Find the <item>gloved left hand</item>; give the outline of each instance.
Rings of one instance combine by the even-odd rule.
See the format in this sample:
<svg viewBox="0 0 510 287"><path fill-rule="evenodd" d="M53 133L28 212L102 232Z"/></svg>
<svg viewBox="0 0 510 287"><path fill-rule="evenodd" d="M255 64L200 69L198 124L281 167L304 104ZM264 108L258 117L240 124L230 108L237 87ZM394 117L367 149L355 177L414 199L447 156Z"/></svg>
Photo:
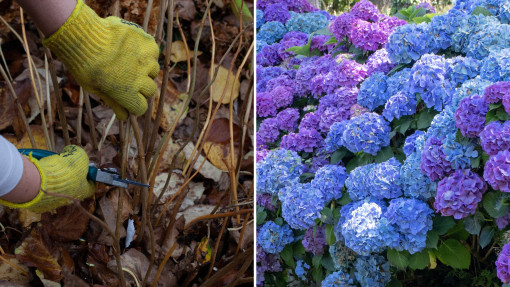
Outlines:
<svg viewBox="0 0 510 287"><path fill-rule="evenodd" d="M95 191L95 184L87 179L87 175L89 167L89 158L85 151L81 148L75 145L65 146L60 154L51 155L38 160L30 155L27 157L38 169L41 179L40 191L36 197L30 201L25 203L13 203L0 199L0 204L12 208L25 208L33 212L41 213L54 210L59 207L73 202L68 199L54 196L44 193L43 190L53 194L64 195L80 200L87 198L93 195Z"/></svg>
<svg viewBox="0 0 510 287"><path fill-rule="evenodd" d="M117 17L101 18L89 7L83 3L83 0L79 0L71 16L53 35L43 41L44 45L50 48L65 65L73 76L82 87L100 97L112 108L119 119L126 119L128 111L135 115L142 115L147 109L147 99L155 94L157 87L154 79L159 73L159 65L157 61L159 53L159 49L153 37L145 32L140 26Z"/></svg>

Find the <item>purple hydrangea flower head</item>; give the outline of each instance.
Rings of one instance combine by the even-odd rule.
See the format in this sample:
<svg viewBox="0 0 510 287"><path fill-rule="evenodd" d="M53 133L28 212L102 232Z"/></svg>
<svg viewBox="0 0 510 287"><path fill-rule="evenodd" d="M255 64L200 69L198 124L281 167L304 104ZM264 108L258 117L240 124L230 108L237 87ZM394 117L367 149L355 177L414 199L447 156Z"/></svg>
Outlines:
<svg viewBox="0 0 510 287"><path fill-rule="evenodd" d="M490 184L493 189L502 191L503 192L510 192L510 150L503 150L497 154L490 157L485 166L484 173L484 179Z"/></svg>
<svg viewBox="0 0 510 287"><path fill-rule="evenodd" d="M502 230L506 228L510 223L510 212L508 212L508 213L501 217L495 218L496 225L497 225L499 230Z"/></svg>
<svg viewBox="0 0 510 287"><path fill-rule="evenodd" d="M468 168L471 164L471 159L478 157L478 152L477 152L473 143L463 144L458 143L455 139L457 135L453 134L448 134L443 140L442 149L445 155L445 159L450 162L453 169L463 169Z"/></svg>
<svg viewBox="0 0 510 287"><path fill-rule="evenodd" d="M386 45L386 49L388 52L388 56L393 63L398 64L407 64L417 60L424 54L430 52L430 48L426 44L430 42L429 26L424 23L416 25L405 25L397 27L393 33L390 36Z"/></svg>
<svg viewBox="0 0 510 287"><path fill-rule="evenodd" d="M278 86L269 92L269 94L273 100L274 107L278 109L287 107L291 105L293 100L293 90L291 87L283 86Z"/></svg>
<svg viewBox="0 0 510 287"><path fill-rule="evenodd" d="M359 256L354 264L355 276L358 282L361 286L365 286L382 287L386 286L391 280L390 264L383 256L374 254L369 256Z"/></svg>
<svg viewBox="0 0 510 287"><path fill-rule="evenodd" d="M262 25L257 34L257 39L260 40L264 41L270 45L281 40L287 31L287 30L284 25L280 22L276 21L270 21L272 22L267 22Z"/></svg>
<svg viewBox="0 0 510 287"><path fill-rule="evenodd" d="M344 146L349 150L354 153L362 151L374 155L376 155L381 148L389 145L391 129L388 122L381 116L375 113L367 113L351 119L346 123L345 130L343 133L342 140Z"/></svg>
<svg viewBox="0 0 510 287"><path fill-rule="evenodd" d="M334 199L336 200L342 198L342 188L347 178L347 174L343 166L333 165L327 165L317 170L314 178L311 183L312 188L318 189L321 193L326 203Z"/></svg>
<svg viewBox="0 0 510 287"><path fill-rule="evenodd" d="M367 69L367 75L370 76L377 72L381 72L385 74L395 67L395 64L391 63L390 59L388 57L388 52L384 48L380 49L379 49L369 56L365 65L366 65Z"/></svg>
<svg viewBox="0 0 510 287"><path fill-rule="evenodd" d="M282 218L294 229L307 229L315 225L315 220L321 217L320 213L326 203L320 191L316 188L312 188L310 183L305 183L303 184L296 184L292 186L288 186L280 190L278 196L282 204Z"/></svg>
<svg viewBox="0 0 510 287"><path fill-rule="evenodd" d="M489 105L483 100L482 96L478 95L472 95L474 96L467 97L461 100L459 106L455 112L455 121L456 125L460 130L463 136L473 138L478 137L478 134L484 129L485 125L485 119L486 115L489 110Z"/></svg>
<svg viewBox="0 0 510 287"><path fill-rule="evenodd" d="M302 280L306 280L306 275L309 270L310 270L310 266L302 260L298 260L296 263L296 267L294 271L297 277Z"/></svg>
<svg viewBox="0 0 510 287"><path fill-rule="evenodd" d="M278 52L280 47L280 43L275 43L271 45L267 45L261 48L260 52L256 54L258 55L256 57L257 59L257 63L262 66L274 66L280 64L282 60Z"/></svg>
<svg viewBox="0 0 510 287"><path fill-rule="evenodd" d="M269 152L270 151L262 147L264 145L261 145L257 144L256 155L256 161L257 163L265 158Z"/></svg>
<svg viewBox="0 0 510 287"><path fill-rule="evenodd" d="M257 205L264 207L267 210L274 212L276 212L278 207L274 202L273 204L272 194L262 193L261 194L257 194Z"/></svg>
<svg viewBox="0 0 510 287"><path fill-rule="evenodd" d="M489 56L482 60L482 65L480 74L482 78L493 82L504 81L510 81L510 48L505 48L507 49L495 50L490 52Z"/></svg>
<svg viewBox="0 0 510 287"><path fill-rule="evenodd" d="M286 74L282 74L272 79L269 79L266 84L265 88L265 92L269 92L268 93L272 91L276 88L281 86L293 89L294 85L294 81L295 82L290 76Z"/></svg>
<svg viewBox="0 0 510 287"><path fill-rule="evenodd" d="M384 24L368 22L360 19L357 19L353 24L351 28L349 38L354 46L361 49L365 51L375 51L386 43L390 32Z"/></svg>
<svg viewBox="0 0 510 287"><path fill-rule="evenodd" d="M357 104L355 104L351 106L350 112L351 118L353 118L359 116L363 114L371 112L368 109Z"/></svg>
<svg viewBox="0 0 510 287"><path fill-rule="evenodd" d="M283 250L284 246L294 241L293 232L286 223L281 226L277 225L274 221L269 221L262 225L259 229L257 233L257 242L266 253L274 254L279 253Z"/></svg>
<svg viewBox="0 0 510 287"><path fill-rule="evenodd" d="M261 246L257 243L256 260L257 264L256 268L257 274L257 286L262 286L264 279L264 272L277 272L282 271L282 267L280 261L280 254L270 254L265 252Z"/></svg>
<svg viewBox="0 0 510 287"><path fill-rule="evenodd" d="M276 108L273 103L273 99L269 93L261 92L257 94L257 102L256 100L257 108L257 115L260 117L276 116Z"/></svg>
<svg viewBox="0 0 510 287"><path fill-rule="evenodd" d="M422 251L426 246L427 232L432 229L432 221L433 211L426 202L412 198L397 198L392 200L391 200L385 215L384 215L399 234L399 242L397 246L388 246L399 251L406 250L413 254Z"/></svg>
<svg viewBox="0 0 510 287"><path fill-rule="evenodd" d="M277 149L269 152L265 159L257 163L256 173L257 187L257 193L277 194L282 187L293 185L299 182L299 177L302 173L304 169L304 165L301 163L301 159L295 152L283 149Z"/></svg>
<svg viewBox="0 0 510 287"><path fill-rule="evenodd" d="M299 129L313 129L318 127L320 120L320 114L316 112L311 112L306 114L305 114L299 125Z"/></svg>
<svg viewBox="0 0 510 287"><path fill-rule="evenodd" d="M428 108L433 108L440 112L447 101L448 97L447 88L448 90L447 81L445 80L446 66L444 57L431 54L426 54L421 57L421 59L416 62L411 71L410 86L410 93L420 93L423 100Z"/></svg>
<svg viewBox="0 0 510 287"><path fill-rule="evenodd" d="M364 256L382 251L385 246L385 244L380 231L381 219L385 210L385 206L383 204L382 206L375 202L367 202L362 203L359 207L352 208L345 215L345 220L341 226L341 231L345 241L345 245L357 253Z"/></svg>
<svg viewBox="0 0 510 287"><path fill-rule="evenodd" d="M435 187L433 183L430 178L421 172L420 164L421 162L421 151L413 153L407 157L402 166L400 172L400 177L405 196L425 200L435 196Z"/></svg>
<svg viewBox="0 0 510 287"><path fill-rule="evenodd" d="M328 28L330 32L334 35L335 39L339 42L344 38L350 35L350 31L353 23L356 19L356 18L353 14L349 13L343 13L337 17L333 22L331 22Z"/></svg>
<svg viewBox="0 0 510 287"><path fill-rule="evenodd" d="M506 81L508 82L498 82L491 85L487 87L486 88L483 94L483 98L486 103L491 104L497 103L502 100L505 96L508 97L510 96L510 82Z"/></svg>
<svg viewBox="0 0 510 287"><path fill-rule="evenodd" d="M300 129L298 133L291 133L282 137L281 144L282 148L294 151L298 151L313 152L314 148L320 147L323 143L323 138L317 130L313 129L304 128Z"/></svg>
<svg viewBox="0 0 510 287"><path fill-rule="evenodd" d="M367 71L365 66L360 64L353 60L345 59L336 67L335 71L331 72L328 79L332 80L335 85L335 89L341 86L346 87L351 87L351 88L356 86L365 79L367 75Z"/></svg>
<svg viewBox="0 0 510 287"><path fill-rule="evenodd" d="M324 253L324 250L327 245L326 240L325 229L325 225L321 225L323 226L310 227L305 233L302 243L306 251L311 253L315 255Z"/></svg>
<svg viewBox="0 0 510 287"><path fill-rule="evenodd" d="M286 5L289 11L300 13L308 12L317 10L317 9L313 7L310 3L305 0L259 0L261 1L257 1L256 5L258 9L265 10L269 5L277 3L281 3Z"/></svg>
<svg viewBox="0 0 510 287"><path fill-rule="evenodd" d="M379 12L376 6L371 2L367 0L361 0L361 1L355 4L351 9L350 13L355 17L362 20L376 22L379 20L380 16Z"/></svg>
<svg viewBox="0 0 510 287"><path fill-rule="evenodd" d="M416 112L416 105L417 103L415 95L411 95L402 92L398 92L398 93L390 97L386 103L382 114L390 123L394 119L399 119L403 116L410 115L414 115Z"/></svg>
<svg viewBox="0 0 510 287"><path fill-rule="evenodd" d="M484 79L479 76L474 78L463 83L460 88L457 88L452 98L452 105L455 109L459 106L461 100L467 97L477 94L482 95L485 89L493 83L488 80Z"/></svg>
<svg viewBox="0 0 510 287"><path fill-rule="evenodd" d="M359 105L367 108L371 111L375 110L378 106L384 105L391 95L387 94L387 84L386 82L388 78L384 73L378 72L367 78L361 85L357 98L357 102Z"/></svg>
<svg viewBox="0 0 510 287"><path fill-rule="evenodd" d="M332 51L335 46L335 44L329 44L325 45L328 40L329 40L331 36L329 35L316 35L312 37L312 39L310 49L312 51L316 49L320 51L321 52L328 52Z"/></svg>
<svg viewBox="0 0 510 287"><path fill-rule="evenodd" d="M488 124L480 134L481 144L482 147L485 152L490 155L495 155L501 151L510 149L510 120L503 123L497 121L493 121Z"/></svg>
<svg viewBox="0 0 510 287"><path fill-rule="evenodd" d="M402 19L396 18L398 17L383 15L385 14L379 14L380 17L378 22L386 27L390 33L388 34L390 34L398 27L409 24L408 23L408 22Z"/></svg>
<svg viewBox="0 0 510 287"><path fill-rule="evenodd" d="M423 137L425 136L425 132L420 130L416 130L414 133L406 138L403 148L404 153L406 156L407 157L409 156L416 151L417 151L416 142L418 138L419 137Z"/></svg>
<svg viewBox="0 0 510 287"><path fill-rule="evenodd" d="M498 277L503 283L508 284L510 283L510 243L506 243L508 244L505 244L495 263L496 265L497 271L497 275Z"/></svg>
<svg viewBox="0 0 510 287"><path fill-rule="evenodd" d="M434 204L434 208L444 216L452 216L456 219L461 219L466 217L471 214L474 214L478 204L481 200L483 195L487 189L487 185L480 176L469 169L458 169L451 175L441 180L438 185L436 198Z"/></svg>
<svg viewBox="0 0 510 287"><path fill-rule="evenodd" d="M328 107L322 112L321 116L321 120L319 124L319 129L323 132L327 133L333 123L345 120L348 120L350 116L350 109L332 107Z"/></svg>
<svg viewBox="0 0 510 287"><path fill-rule="evenodd" d="M388 93L390 96L394 95L399 92L408 92L409 88L409 83L411 76L411 70L410 68L406 68L402 70L397 72L388 78L386 82L387 82L387 89Z"/></svg>
<svg viewBox="0 0 510 287"><path fill-rule="evenodd" d="M457 56L453 58L446 60L446 76L450 82L456 86L479 75L479 69L481 65L481 61L468 57Z"/></svg>
<svg viewBox="0 0 510 287"><path fill-rule="evenodd" d="M299 118L299 113L298 109L294 108L288 108L278 113L277 118L276 116L277 124L278 128L282 130L289 131L294 131L297 127L298 126L297 122Z"/></svg>
<svg viewBox="0 0 510 287"><path fill-rule="evenodd" d="M467 50L467 56L480 60L484 59L489 55L490 51L495 51L507 48L510 41L510 25L498 23L489 23L484 29L473 35L469 39Z"/></svg>
<svg viewBox="0 0 510 287"><path fill-rule="evenodd" d="M315 173L321 168L327 165L329 165L330 161L330 157L328 153L326 151L324 147L320 147L315 151L315 155L312 159L311 163L308 168L306 172Z"/></svg>
<svg viewBox="0 0 510 287"><path fill-rule="evenodd" d="M354 281L349 274L349 273L339 270L339 271L334 272L327 276L321 283L321 287L334 287L338 286L347 287L354 287L356 286Z"/></svg>
<svg viewBox="0 0 510 287"><path fill-rule="evenodd" d="M257 132L257 143L264 144L271 143L277 140L280 134L278 126L278 120L275 118L268 118L264 120L261 123Z"/></svg>
<svg viewBox="0 0 510 287"><path fill-rule="evenodd" d="M321 29L325 28L329 23L328 18L324 15L320 13L313 12L309 13L298 13L290 12L290 18L285 25L288 31L298 31L303 32L307 34L310 34Z"/></svg>
<svg viewBox="0 0 510 287"><path fill-rule="evenodd" d="M319 105L317 109L317 113L323 113L330 108L334 108L349 111L352 105L356 104L357 93L358 95L358 90L356 87L350 88L342 87L337 89L332 93L326 95L319 100ZM340 119L336 121L340 121L344 119Z"/></svg>
<svg viewBox="0 0 510 287"><path fill-rule="evenodd" d="M509 114L510 114L510 93L508 94L506 94L503 98L502 103L504 107L506 113Z"/></svg>
<svg viewBox="0 0 510 287"><path fill-rule="evenodd" d="M272 21L277 21L283 23L284 25L289 18L290 20L290 14L288 10L286 5L282 3L276 3L274 4L268 5L264 11L264 17L265 21L269 22Z"/></svg>
<svg viewBox="0 0 510 287"><path fill-rule="evenodd" d="M256 29L259 29L265 22L264 16L264 12L262 10L258 9L256 9Z"/></svg>
<svg viewBox="0 0 510 287"><path fill-rule="evenodd" d="M421 2L423 3L419 3L416 7L416 9L420 9L421 8L425 9L426 13L428 14L432 13L436 13L436 11L435 9L430 3L426 2Z"/></svg>
<svg viewBox="0 0 510 287"><path fill-rule="evenodd" d="M331 125L330 129L325 140L325 147L326 151L331 152L333 152L339 148L343 146L343 135L347 125L349 121L343 121L341 122L337 122Z"/></svg>
<svg viewBox="0 0 510 287"><path fill-rule="evenodd" d="M469 40L472 36L481 31L486 30L488 25L500 23L496 17L480 15L467 15L458 19L457 28L451 36L451 42L452 50L465 54L469 53L468 46Z"/></svg>
<svg viewBox="0 0 510 287"><path fill-rule="evenodd" d="M433 181L439 180L448 175L452 172L452 168L450 163L445 158L445 154L443 153L441 140L432 137L428 139L428 140L424 148L421 153L421 160L420 167L423 173L425 174Z"/></svg>
<svg viewBox="0 0 510 287"><path fill-rule="evenodd" d="M278 53L281 58L281 59L286 60L293 56L295 52L289 51L285 51L288 49L292 47L306 45L307 41L302 41L301 39L297 38L290 38L287 40L282 40L278 49ZM302 32L298 32L294 31L296 33L300 33Z"/></svg>

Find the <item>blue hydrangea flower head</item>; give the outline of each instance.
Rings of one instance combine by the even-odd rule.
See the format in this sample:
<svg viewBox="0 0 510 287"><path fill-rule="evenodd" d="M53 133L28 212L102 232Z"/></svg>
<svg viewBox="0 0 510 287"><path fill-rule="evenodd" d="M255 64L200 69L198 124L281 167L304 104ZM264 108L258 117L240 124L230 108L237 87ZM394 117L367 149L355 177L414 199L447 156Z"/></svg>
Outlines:
<svg viewBox="0 0 510 287"><path fill-rule="evenodd" d="M471 159L478 157L478 153L475 148L476 147L473 143L465 144L460 144L455 140L456 136L455 134L448 134L443 141L442 150L445 155L445 159L450 162L453 169L463 169L468 168L471 164Z"/></svg>
<svg viewBox="0 0 510 287"><path fill-rule="evenodd" d="M481 200L483 195L487 189L487 185L480 176L469 169L458 169L451 175L441 180L438 185L436 198L434 204L434 208L444 216L452 216L456 219L461 219L466 217L471 214L474 214L478 204Z"/></svg>
<svg viewBox="0 0 510 287"><path fill-rule="evenodd" d="M510 48L505 48L507 49L495 50L490 52L488 57L482 60L482 65L480 74L482 78L492 82L505 81L510 81Z"/></svg>
<svg viewBox="0 0 510 287"><path fill-rule="evenodd" d="M481 66L481 61L468 57L457 56L446 60L446 76L449 81L456 86L479 75L479 70Z"/></svg>
<svg viewBox="0 0 510 287"><path fill-rule="evenodd" d="M313 12L309 13L298 13L290 12L290 18L285 25L288 31L298 31L303 32L309 34L324 28L330 23L326 16L320 13Z"/></svg>
<svg viewBox="0 0 510 287"><path fill-rule="evenodd" d="M259 29L265 22L264 16L264 12L262 10L258 9L256 9L256 29Z"/></svg>
<svg viewBox="0 0 510 287"><path fill-rule="evenodd" d="M417 105L416 97L407 93L402 92L398 92L398 93L390 97L386 103L382 114L390 123L394 119L399 119L403 116L410 115L414 115L416 112L416 103Z"/></svg>
<svg viewBox="0 0 510 287"><path fill-rule="evenodd" d="M417 151L416 140L417 142L418 137L423 137L425 136L425 132L420 130L416 130L414 133L406 138L403 148L404 154L408 157L413 153Z"/></svg>
<svg viewBox="0 0 510 287"><path fill-rule="evenodd" d="M261 40L264 41L270 45L276 42L280 41L287 32L287 30L284 25L280 22L276 21L270 21L272 22L267 22L262 25L259 30L257 34L257 40Z"/></svg>
<svg viewBox="0 0 510 287"><path fill-rule="evenodd" d="M426 54L421 57L421 59L416 62L411 71L410 84L410 93L420 93L423 100L428 108L433 108L438 111L442 111L443 107L449 100L451 88L448 81L445 80L446 66L444 57L431 54Z"/></svg>
<svg viewBox="0 0 510 287"><path fill-rule="evenodd" d="M329 252L333 260L334 264L336 270L348 270L353 264L356 259L356 253L347 247L345 245L343 238L341 240L337 240L335 244L329 246Z"/></svg>
<svg viewBox="0 0 510 287"><path fill-rule="evenodd" d="M421 158L421 151L419 152L415 152L408 156L404 162L401 168L400 173L400 177L405 196L425 200L435 196L435 187L429 177L422 173L420 168Z"/></svg>
<svg viewBox="0 0 510 287"><path fill-rule="evenodd" d="M452 98L452 106L455 110L459 105L461 100L465 98L476 94L481 95L483 94L485 89L492 84L492 81L484 79L480 76L476 76L476 77L463 83L460 88L457 88ZM482 72L483 74L483 67Z"/></svg>
<svg viewBox="0 0 510 287"><path fill-rule="evenodd" d="M333 152L338 149L344 145L343 140L343 135L347 125L349 121L345 120L345 121L333 123L330 127L330 129L325 140L325 145L326 151L331 152Z"/></svg>
<svg viewBox="0 0 510 287"><path fill-rule="evenodd" d="M388 78L386 82L387 82L387 91L390 96L397 94L399 92L408 92L409 88L409 82L411 75L411 70L410 68L406 68L402 70L397 72Z"/></svg>
<svg viewBox="0 0 510 287"><path fill-rule="evenodd" d="M301 159L297 153L283 149L277 149L269 152L265 159L261 161L257 164L257 192L262 193L277 194L279 190L285 187L299 182L299 177L302 173L305 167L301 162Z"/></svg>
<svg viewBox="0 0 510 287"><path fill-rule="evenodd" d="M381 116L375 113L367 113L351 119L346 123L345 130L343 133L342 140L343 145L349 150L354 153L362 151L374 155L376 155L381 148L389 145L391 129L388 122Z"/></svg>
<svg viewBox="0 0 510 287"><path fill-rule="evenodd" d="M489 55L490 51L495 51L507 48L510 41L510 25L493 22L490 22L484 29L473 35L469 39L467 47L467 56L476 59L481 60L485 58Z"/></svg>
<svg viewBox="0 0 510 287"><path fill-rule="evenodd" d="M384 215L399 235L399 241L397 245L389 247L399 251L406 250L413 254L422 251L426 246L427 232L432 229L432 221L433 211L426 202L413 198L396 198L391 201L385 214Z"/></svg>
<svg viewBox="0 0 510 287"><path fill-rule="evenodd" d="M352 200L357 201L370 197L372 190L370 189L370 185L369 176L372 172L376 164L369 164L362 166L356 168L351 171L345 183L346 188L349 195Z"/></svg>
<svg viewBox="0 0 510 287"><path fill-rule="evenodd" d="M453 51L465 54L469 53L468 48L469 40L472 36L481 31L486 30L489 25L494 24L498 24L499 20L495 17L491 16L477 15L468 15L470 16L461 17L456 30L451 36L451 44Z"/></svg>
<svg viewBox="0 0 510 287"><path fill-rule="evenodd" d="M311 183L312 188L319 189L326 203L334 199L336 200L342 198L342 189L347 178L347 174L343 166L333 165L326 165L317 170L314 178Z"/></svg>
<svg viewBox="0 0 510 287"><path fill-rule="evenodd" d="M355 276L360 285L363 286L384 287L390 282L391 278L390 265L388 261L382 256L378 255L371 255L369 256L362 256L358 257L354 265L355 272Z"/></svg>
<svg viewBox="0 0 510 287"><path fill-rule="evenodd" d="M294 229L307 229L314 226L316 219L320 218L320 214L326 202L321 193L318 189L312 188L310 183L306 183L302 184L296 184L292 186L288 186L280 190L278 196L282 204L282 216L287 223Z"/></svg>
<svg viewBox="0 0 510 287"><path fill-rule="evenodd" d="M281 227L272 221L268 221L263 225L260 228L257 233L257 242L262 248L265 252L273 254L279 253L283 250L284 246L294 241L293 233L287 224L283 224Z"/></svg>
<svg viewBox="0 0 510 287"><path fill-rule="evenodd" d="M298 260L296 263L295 273L298 278L304 281L306 280L306 277L307 273L310 269L310 267L307 263L302 260Z"/></svg>
<svg viewBox="0 0 510 287"><path fill-rule="evenodd" d="M321 286L324 287L335 287L339 286L346 287L354 287L356 286L354 280L350 277L349 273L344 273L343 271L339 270L329 275L321 282Z"/></svg>
<svg viewBox="0 0 510 287"><path fill-rule="evenodd" d="M351 208L346 216L345 220L341 226L341 232L345 240L345 245L360 255L368 255L372 253L376 253L382 251L386 245L381 235L380 228L381 223L380 223L385 207L384 205L379 205L382 203L370 202L366 201L356 208Z"/></svg>
<svg viewBox="0 0 510 287"><path fill-rule="evenodd" d="M455 134L457 130L455 123L454 114L455 110L452 106L448 106L434 117L429 128L427 132L427 137L434 137L440 139L444 138L450 134Z"/></svg>
<svg viewBox="0 0 510 287"><path fill-rule="evenodd" d="M384 73L378 72L369 77L364 81L362 83L358 95L357 99L357 103L361 106L366 107L371 111L375 110L378 106L384 105L390 96L387 91L387 84L386 82L388 78Z"/></svg>
<svg viewBox="0 0 510 287"><path fill-rule="evenodd" d="M429 25L422 23L417 25L413 24L404 25L396 28L394 32L390 36L386 45L386 50L388 51L388 55L393 64L408 64L419 59L423 55L431 51L430 47L427 45L431 42L429 30Z"/></svg>
<svg viewBox="0 0 510 287"><path fill-rule="evenodd" d="M371 190L371 197L378 199L390 199L400 197L402 194L402 189L399 171L400 171L401 167L401 163L393 157L392 158L384 162L377 164L375 164L370 174L368 174L369 187Z"/></svg>

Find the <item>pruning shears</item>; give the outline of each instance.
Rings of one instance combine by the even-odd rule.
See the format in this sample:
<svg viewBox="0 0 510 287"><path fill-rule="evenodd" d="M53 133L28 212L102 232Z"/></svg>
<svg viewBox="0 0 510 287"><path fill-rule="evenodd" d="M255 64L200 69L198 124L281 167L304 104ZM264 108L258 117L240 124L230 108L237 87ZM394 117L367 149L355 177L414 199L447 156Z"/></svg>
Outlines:
<svg viewBox="0 0 510 287"><path fill-rule="evenodd" d="M89 163L89 167L87 175L87 179L96 182L101 182L110 185L126 188L128 187L128 184L138 185L144 187L150 187L151 186L133 180L127 179L122 179L118 171L114 168L104 168L100 169L93 163ZM49 156L57 154L57 153L51 151L38 149L19 149L19 152L24 155L28 155L31 153L34 158L39 159Z"/></svg>

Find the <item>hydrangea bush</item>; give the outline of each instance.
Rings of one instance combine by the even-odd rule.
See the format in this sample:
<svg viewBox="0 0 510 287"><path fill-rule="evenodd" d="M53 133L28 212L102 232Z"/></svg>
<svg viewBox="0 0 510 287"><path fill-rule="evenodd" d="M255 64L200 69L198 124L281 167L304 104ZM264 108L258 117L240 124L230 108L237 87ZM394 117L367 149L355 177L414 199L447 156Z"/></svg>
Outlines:
<svg viewBox="0 0 510 287"><path fill-rule="evenodd" d="M434 286L498 286L510 283L510 225L510 97L510 0L457 0L450 11L439 15L430 3L421 3L393 16L384 15L368 0L358 1L349 12L334 16L314 9L305 1L285 1L261 0L257 4L257 83L257 253L257 286L299 286L310 283L323 286L386 286L419 285L416 280L426 280Z"/></svg>

